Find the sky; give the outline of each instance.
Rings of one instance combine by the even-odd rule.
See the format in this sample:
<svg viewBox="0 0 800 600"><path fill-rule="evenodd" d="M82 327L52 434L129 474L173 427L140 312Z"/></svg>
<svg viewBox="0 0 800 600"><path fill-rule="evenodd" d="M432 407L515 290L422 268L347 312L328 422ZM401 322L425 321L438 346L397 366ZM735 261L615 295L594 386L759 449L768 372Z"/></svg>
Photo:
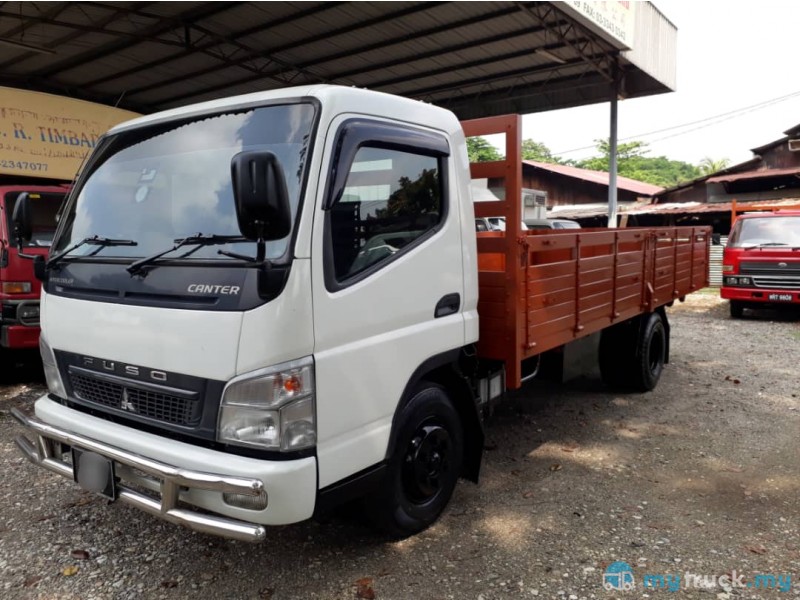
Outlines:
<svg viewBox="0 0 800 600"><path fill-rule="evenodd" d="M796 32L800 21L800 2L777 2L760 0L748 3L689 0L655 0L654 4L678 29L677 91L644 98L622 100L618 104L619 139L630 138L649 142L649 156L663 156L696 164L706 157L717 159L727 158L734 164L752 158L751 149L782 137L785 130L800 123L800 35ZM597 154L593 148L572 152L568 151L595 145L593 140L608 137L610 120L609 103L588 106L523 116L523 137L545 143L554 154L575 160ZM780 98L796 94L788 99L720 118L651 135L643 134L713 117Z"/></svg>

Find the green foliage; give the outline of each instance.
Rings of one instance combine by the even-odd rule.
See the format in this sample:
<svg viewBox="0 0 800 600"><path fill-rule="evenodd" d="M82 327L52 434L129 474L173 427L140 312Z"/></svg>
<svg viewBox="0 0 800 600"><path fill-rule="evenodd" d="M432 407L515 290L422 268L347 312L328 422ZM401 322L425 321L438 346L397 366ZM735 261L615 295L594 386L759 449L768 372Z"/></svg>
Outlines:
<svg viewBox="0 0 800 600"><path fill-rule="evenodd" d="M503 160L504 155L484 138L480 137L471 137L467 139L468 154L470 162L482 162ZM544 144L531 139L527 139L522 141L521 152L522 160L532 160L540 162L564 164L562 159L553 155L550 149Z"/></svg>
<svg viewBox="0 0 800 600"><path fill-rule="evenodd" d="M710 157L704 157L700 162L698 166L700 173L704 176L720 171L730 166L730 159L726 158L717 159L713 159Z"/></svg>
<svg viewBox="0 0 800 600"><path fill-rule="evenodd" d="M467 137L467 148L470 163L479 162L487 162L503 160L504 156L492 145L484 138L477 136L477 137Z"/></svg>
<svg viewBox="0 0 800 600"><path fill-rule="evenodd" d="M664 156L655 157L647 156L649 151L648 144L643 141L633 141L618 144L617 151L618 175L664 187L671 187L698 177L705 173L703 164L708 161L708 168L713 168L712 172L725 168L728 164L727 158L716 162L706 158L699 166L677 160L671 160ZM521 153L523 160L532 160L540 162L568 165L599 171L609 171L610 144L608 139L595 140L599 155L588 159L578 160L565 159L554 155L546 145L531 139L527 139L522 142ZM480 162L502 160L504 156L483 137L466 138L470 162Z"/></svg>
<svg viewBox="0 0 800 600"><path fill-rule="evenodd" d="M551 150L543 143L537 142L532 139L527 139L522 141L521 153L522 159L548 163L559 163L562 161L557 157L553 156Z"/></svg>
<svg viewBox="0 0 800 600"><path fill-rule="evenodd" d="M438 171L434 169L424 169L414 181L404 176L399 179L399 188L389 196L386 208L377 210L375 215L380 218L403 216L416 216L424 214L438 214L441 205L439 194L433 191L440 189Z"/></svg>
<svg viewBox="0 0 800 600"><path fill-rule="evenodd" d="M618 175L664 187L670 187L693 179L701 175L699 168L683 161L673 160L663 156L657 157L645 156L649 151L647 143L642 141L635 141L626 143L618 144L617 153ZM596 140L599 156L575 162L575 166L592 170L609 171L610 145L608 140Z"/></svg>

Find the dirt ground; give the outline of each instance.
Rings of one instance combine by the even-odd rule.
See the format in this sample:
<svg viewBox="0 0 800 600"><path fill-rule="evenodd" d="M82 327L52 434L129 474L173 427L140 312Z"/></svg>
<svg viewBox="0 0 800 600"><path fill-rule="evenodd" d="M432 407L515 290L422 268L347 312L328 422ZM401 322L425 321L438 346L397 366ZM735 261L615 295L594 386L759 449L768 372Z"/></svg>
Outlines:
<svg viewBox="0 0 800 600"><path fill-rule="evenodd" d="M312 522L271 529L266 544L255 546L197 534L160 522L125 505L109 505L54 474L37 469L22 459L11 441L22 430L6 414L11 405L29 407L43 388L35 367L14 370L0 386L0 592L2 598L179 598L462 599L537 598L575 600L594 598L653 598L671 594L667 587L677 581L676 598L772 598L800 596L800 376L800 317L767 312L734 322L714 293L697 294L668 311L672 325L672 360L652 393L623 395L608 392L594 375L563 386L534 381L502 407L489 422L481 484L461 483L448 510L434 527L412 539L388 544L362 525L357 515L344 513L323 524ZM631 565L634 591L604 591L603 572L617 560ZM697 574L709 583L726 574L738 587L695 589Z"/></svg>

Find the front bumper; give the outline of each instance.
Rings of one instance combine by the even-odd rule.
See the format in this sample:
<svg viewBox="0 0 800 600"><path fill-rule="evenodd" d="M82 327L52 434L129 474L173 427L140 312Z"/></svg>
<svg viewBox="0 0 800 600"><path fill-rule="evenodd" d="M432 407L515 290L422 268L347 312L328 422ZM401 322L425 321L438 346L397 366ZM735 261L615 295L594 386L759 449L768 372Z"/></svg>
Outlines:
<svg viewBox="0 0 800 600"><path fill-rule="evenodd" d="M72 464L63 458L61 443L94 452L114 461L118 468L118 499L157 517L202 532L250 542L263 541L267 535L263 525L292 523L311 518L316 496L316 462L314 457L288 461L268 461L231 455L139 431L70 409L44 397L36 402L36 418L12 408L12 414L35 438L36 444L23 435L16 438L15 443L31 462L74 480ZM267 507L261 510L250 510L229 505L223 501L223 493L251 496L267 495Z"/></svg>
<svg viewBox="0 0 800 600"><path fill-rule="evenodd" d="M790 306L800 304L800 291L795 290L741 287L723 286L720 292L721 299L736 300L751 303L759 303L776 305L788 305ZM790 301L777 301L768 299L771 294L790 294L792 298Z"/></svg>
<svg viewBox="0 0 800 600"><path fill-rule="evenodd" d="M40 329L38 325L34 326L20 325L9 325L0 327L0 347L12 349L31 349L38 348Z"/></svg>

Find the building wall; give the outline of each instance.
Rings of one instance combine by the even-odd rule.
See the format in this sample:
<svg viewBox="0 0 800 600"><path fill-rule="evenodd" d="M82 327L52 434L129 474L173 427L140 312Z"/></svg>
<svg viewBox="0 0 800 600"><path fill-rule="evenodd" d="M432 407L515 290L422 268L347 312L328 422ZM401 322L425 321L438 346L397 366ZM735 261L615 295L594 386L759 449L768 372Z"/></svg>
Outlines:
<svg viewBox="0 0 800 600"><path fill-rule="evenodd" d="M668 193L656 196L656 203L668 203L691 202L707 202L706 182L702 181L694 184L688 187L678 189Z"/></svg>
<svg viewBox="0 0 800 600"><path fill-rule="evenodd" d="M751 188L746 192L736 191L737 187L741 188L741 184L708 183L704 180L687 187L679 189L656 197L656 203L697 202L705 203L728 202L734 199L738 201L761 201L796 197L800 197L800 188L788 186L775 190L771 189L775 181L763 180L763 190L755 191ZM788 143L784 142L762 151L761 161L752 165L748 165L747 170L766 169L782 169L794 167L800 168L800 152L791 152L788 148ZM758 185L757 180L753 180L753 185Z"/></svg>
<svg viewBox="0 0 800 600"><path fill-rule="evenodd" d="M800 167L800 152L793 152L788 149L788 143L784 142L779 145L769 149L762 154L763 164L767 167L773 169L796 167Z"/></svg>
<svg viewBox="0 0 800 600"><path fill-rule="evenodd" d="M523 187L538 190L546 191L548 195L547 207L567 205L589 204L608 201L608 187L606 186L532 168L525 168L523 174ZM634 202L639 197L635 192L618 189L618 202Z"/></svg>

